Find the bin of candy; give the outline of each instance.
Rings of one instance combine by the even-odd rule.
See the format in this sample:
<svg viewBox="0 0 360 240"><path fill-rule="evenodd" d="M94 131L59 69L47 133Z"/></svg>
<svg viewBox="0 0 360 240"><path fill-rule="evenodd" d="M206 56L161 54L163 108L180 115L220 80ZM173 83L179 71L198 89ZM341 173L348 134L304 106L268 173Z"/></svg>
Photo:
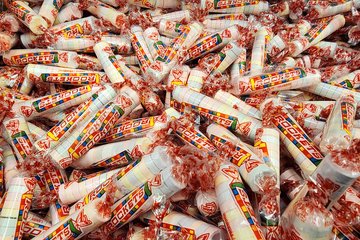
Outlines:
<svg viewBox="0 0 360 240"><path fill-rule="evenodd" d="M309 1L305 0L142 0L5 0L0 2L0 240L130 239L233 240L276 240L285 239L308 240L360 240L360 0Z"/></svg>

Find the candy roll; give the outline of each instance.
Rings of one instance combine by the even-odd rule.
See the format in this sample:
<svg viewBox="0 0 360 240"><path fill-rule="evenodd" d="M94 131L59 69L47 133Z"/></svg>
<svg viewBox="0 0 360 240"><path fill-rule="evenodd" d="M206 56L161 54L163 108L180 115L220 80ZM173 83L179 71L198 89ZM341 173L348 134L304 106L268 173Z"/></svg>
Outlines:
<svg viewBox="0 0 360 240"><path fill-rule="evenodd" d="M100 62L105 72L109 78L112 83L121 83L125 81L124 78L124 73L123 73L118 61L113 53L109 44L105 42L99 42L94 46L94 50L96 55Z"/></svg>
<svg viewBox="0 0 360 240"><path fill-rule="evenodd" d="M78 169L82 169L104 167L115 167L115 166L119 167L128 165L132 161L131 152L134 151L135 146L140 143L143 139L132 139L124 141L98 146L93 148L77 161L76 161L71 165Z"/></svg>
<svg viewBox="0 0 360 240"><path fill-rule="evenodd" d="M57 15L54 24L55 22L55 25L70 21L79 19L83 17L83 11L79 9L79 3L75 3L71 2L62 7Z"/></svg>
<svg viewBox="0 0 360 240"><path fill-rule="evenodd" d="M98 111L117 95L114 89L108 85L104 85L104 89L95 94L90 98L86 101L70 112L60 121L46 133L47 134L34 143L35 148L39 151L49 150L54 149L54 147L65 139L80 124L83 120L91 118L93 112Z"/></svg>
<svg viewBox="0 0 360 240"><path fill-rule="evenodd" d="M231 239L265 239L258 224L253 211L239 174L236 168L229 164L222 164L215 177L215 188L217 199L219 203L220 209L225 225L227 231Z"/></svg>
<svg viewBox="0 0 360 240"><path fill-rule="evenodd" d="M26 120L22 117L15 117L17 118L8 119L3 122L3 136L8 143L12 146L15 152L17 158L20 163L24 161L32 152L33 143L33 139L30 131L27 124Z"/></svg>
<svg viewBox="0 0 360 240"><path fill-rule="evenodd" d="M230 69L230 75L232 79L234 79L239 78L239 77L244 75L246 71L246 50L244 47L238 56L238 57L232 65Z"/></svg>
<svg viewBox="0 0 360 240"><path fill-rule="evenodd" d="M264 161L266 163L270 166L276 171L279 180L280 175L280 137L279 132L274 129L265 127L258 129L258 130L256 135L254 147L259 150L260 150L262 158Z"/></svg>
<svg viewBox="0 0 360 240"><path fill-rule="evenodd" d="M20 172L17 167L19 163L11 147L5 140L1 140L0 143L0 148L2 152L2 161L4 169L4 182L7 189L8 187L9 182L10 184L11 179L17 176L19 176Z"/></svg>
<svg viewBox="0 0 360 240"><path fill-rule="evenodd" d="M355 91L352 91L348 89L339 87L334 85L332 85L325 83L321 82L305 88L302 88L302 90L307 91L311 93L331 99L335 100L339 99L342 95L349 95L349 94L354 96L355 102L360 103L360 93Z"/></svg>
<svg viewBox="0 0 360 240"><path fill-rule="evenodd" d="M3 59L5 64L13 66L22 66L26 65L30 63L37 64L45 64L62 67L74 68L78 67L77 53L68 51L49 50L43 49L13 49L3 54Z"/></svg>
<svg viewBox="0 0 360 240"><path fill-rule="evenodd" d="M324 158L323 163L320 164L311 176L312 180L318 183L319 187L326 193L327 201L324 205L329 209L335 204L344 193L348 187L350 187L356 180L360 176L360 172L355 166L358 160L359 140L354 140L354 141L349 149L343 149L334 151L330 153Z"/></svg>
<svg viewBox="0 0 360 240"><path fill-rule="evenodd" d="M161 229L162 228L174 231L179 231L190 236L188 239L191 239L191 234L192 235L196 235L192 238L199 239L222 239L226 237L224 232L219 228L207 223L192 217L175 211L172 211L162 219ZM155 216L150 211L141 216L142 221L149 224L156 222Z"/></svg>
<svg viewBox="0 0 360 240"><path fill-rule="evenodd" d="M150 66L153 61L153 57L152 56L145 40L144 33L141 27L139 26L133 26L131 29L131 42L134 49L139 62L140 67L143 73L145 73Z"/></svg>
<svg viewBox="0 0 360 240"><path fill-rule="evenodd" d="M208 74L205 70L198 68L200 67L196 67L192 69L191 70L187 79L187 80L186 84L177 84L180 85L185 85L191 89L195 91L200 92L203 86L204 82L208 76Z"/></svg>
<svg viewBox="0 0 360 240"><path fill-rule="evenodd" d="M103 68L99 60L95 57L88 55L82 54L78 54L79 60L79 64L78 68L81 69L89 70L98 71L102 70Z"/></svg>
<svg viewBox="0 0 360 240"><path fill-rule="evenodd" d="M130 4L138 6L145 8L162 8L166 9L171 8L176 8L181 3L177 0L172 1L160 0L147 0L140 2L136 0L130 0L129 3Z"/></svg>
<svg viewBox="0 0 360 240"><path fill-rule="evenodd" d="M160 36L158 31L157 28L153 27L150 28L147 28L143 33L144 39L147 44L149 51L153 59L156 59L157 57L158 56L162 56L164 53L166 45L160 40Z"/></svg>
<svg viewBox="0 0 360 240"><path fill-rule="evenodd" d="M296 121L280 103L277 99L269 99L264 102L261 106L261 110L263 113L267 113L270 121L273 126L279 131L281 140L284 144L286 148L290 153L305 175L306 176L310 176L323 159L323 156L320 151L314 143Z"/></svg>
<svg viewBox="0 0 360 240"><path fill-rule="evenodd" d="M202 9L206 9L210 12L223 13L235 13L254 14L258 14L262 12L265 12L269 10L269 3L266 1L251 1L251 0L236 2L230 2L226 0L219 1L209 0L201 0L201 7Z"/></svg>
<svg viewBox="0 0 360 240"><path fill-rule="evenodd" d="M16 112L28 120L33 119L44 114L63 110L82 103L85 101L102 88L97 86L86 85L81 87L69 90L64 91L53 95L49 95L42 97L17 103L13 107Z"/></svg>
<svg viewBox="0 0 360 240"><path fill-rule="evenodd" d="M21 1L13 1L8 4L8 6L9 10L14 13L21 22L26 26L35 34L43 34L44 32L48 27L48 25L46 21L39 15L30 8L25 2Z"/></svg>
<svg viewBox="0 0 360 240"><path fill-rule="evenodd" d="M320 3L313 3L309 4L308 14L308 18L311 19L315 19L327 17L335 15L340 13L344 13L350 11L354 4L354 1L343 1L335 3L331 4L327 4L324 7L324 5Z"/></svg>
<svg viewBox="0 0 360 240"><path fill-rule="evenodd" d="M54 43L49 47L60 50L76 51L79 52L93 52L93 47L96 43L94 36L82 35L80 36L70 38L61 36L56 39L55 43Z"/></svg>
<svg viewBox="0 0 360 240"><path fill-rule="evenodd" d="M99 84L107 81L107 75L103 72L99 72L87 70L83 70L55 67L43 65L33 64L28 64L24 69L24 73L26 78L30 79L34 82L41 82L41 81L50 83L70 85L94 85Z"/></svg>
<svg viewBox="0 0 360 240"><path fill-rule="evenodd" d="M212 216L216 214L219 210L219 206L217 201L216 194L214 189L209 189L211 190L204 191L200 190L196 193L195 198L195 203L200 213L204 215L205 216Z"/></svg>
<svg viewBox="0 0 360 240"><path fill-rule="evenodd" d="M101 36L101 40L110 44L112 49L118 54L123 54L127 55L133 53L133 50L130 39L126 36L111 35L109 34L110 35L105 35Z"/></svg>
<svg viewBox="0 0 360 240"><path fill-rule="evenodd" d="M235 149L233 151L230 155L230 162L234 164L239 167L239 171L241 175L244 180L255 193L266 194L263 189L264 181L268 182L274 178L276 177L276 172L267 165L252 151L242 142L234 135L228 130L216 124L211 124L207 129L207 134L211 140L217 147L219 149L224 143L228 142L235 145Z"/></svg>
<svg viewBox="0 0 360 240"><path fill-rule="evenodd" d="M57 195L59 190L60 185L65 184L67 181L67 177L65 171L61 169L51 168L52 169L47 169L47 170L44 175L47 184L47 190L51 192L53 194ZM51 204L49 210L52 225L54 225L69 215L69 206L63 204L57 200L56 201L56 202Z"/></svg>
<svg viewBox="0 0 360 240"><path fill-rule="evenodd" d="M349 73L342 77L340 77L329 82L331 84L337 85L338 86L342 86L346 88L352 89L356 89L360 88L360 70L356 70L356 71Z"/></svg>
<svg viewBox="0 0 360 240"><path fill-rule="evenodd" d="M214 96L214 99L218 100L239 111L246 115L250 116L257 119L261 120L262 116L261 117L261 112L256 108L249 105L240 99L236 97L229 93L222 90L218 90Z"/></svg>
<svg viewBox="0 0 360 240"><path fill-rule="evenodd" d="M115 9L108 5L95 1L94 3L89 5L89 7L85 9L95 16L101 19L102 19L104 25L111 25L115 27L120 29L124 28L127 20L127 18L125 14Z"/></svg>
<svg viewBox="0 0 360 240"><path fill-rule="evenodd" d="M355 116L357 104L354 99L353 95L345 95L336 101L335 105L331 112L324 129L319 147L323 153L327 153L332 150L337 149L339 150L348 148L350 146L352 139L352 135L353 123Z"/></svg>
<svg viewBox="0 0 360 240"><path fill-rule="evenodd" d="M193 106L192 108L199 111L203 115L223 125L232 129L238 133L249 138L253 140L255 137L256 129L261 126L261 122L236 110L221 102L185 87L177 86L173 92L173 96L175 101L182 103L186 103ZM219 109L224 116L220 117L216 115Z"/></svg>
<svg viewBox="0 0 360 240"><path fill-rule="evenodd" d="M64 2L63 0L54 1L52 0L44 0L39 11L39 15L47 22L49 28L50 27L51 27L55 21L56 17L57 17L58 13Z"/></svg>
<svg viewBox="0 0 360 240"><path fill-rule="evenodd" d="M304 36L289 43L289 52L292 57L295 57L312 46L316 44L337 30L344 26L345 22L345 20L344 16L340 15L335 15L337 16L332 17L327 21L320 22L311 28Z"/></svg>
<svg viewBox="0 0 360 240"><path fill-rule="evenodd" d="M29 122L28 121L28 126L29 130L32 135L32 137L34 138L34 142L35 141L42 137L46 134L46 131L39 127Z"/></svg>
<svg viewBox="0 0 360 240"><path fill-rule="evenodd" d="M110 207L114 198L108 193L99 198L95 200L88 205L70 215L66 218L60 222L52 226L51 228L34 238L34 240L42 240L58 239L60 238L65 240L68 239L80 239L88 233L96 229L110 219Z"/></svg>
<svg viewBox="0 0 360 240"><path fill-rule="evenodd" d="M178 65L171 69L171 70L169 75L167 79L167 86L186 85L186 84L188 81L189 75L192 71L189 66L185 65ZM171 98L172 93L171 92L167 92L166 95L165 106L168 107L170 106L171 100L172 96ZM196 82L201 81L201 79L197 80L194 81ZM194 78L196 76L195 74Z"/></svg>
<svg viewBox="0 0 360 240"><path fill-rule="evenodd" d="M228 19L216 20L206 19L203 23L205 28L213 29L217 29L219 30L224 29L230 27L234 25L238 25L242 27L247 27L249 26L249 22L248 21L240 20L226 20Z"/></svg>
<svg viewBox="0 0 360 240"><path fill-rule="evenodd" d="M248 76L242 77L235 79L231 78L231 84L235 87L229 91L237 96L247 94L266 91L270 90L283 90L301 88L303 87L315 85L320 82L320 74L318 70L312 69L294 68L290 68L278 72L268 73L264 73L259 75L253 76Z"/></svg>
<svg viewBox="0 0 360 240"><path fill-rule="evenodd" d="M190 61L195 59L215 50L225 46L227 44L232 40L236 40L240 37L240 33L237 26L235 25L208 36L205 37L199 40L195 43L187 50L188 55L187 53L186 61Z"/></svg>
<svg viewBox="0 0 360 240"><path fill-rule="evenodd" d="M59 199L63 204L71 204L79 200L91 192L91 191L104 182L120 170L118 169L114 169L95 176L89 178L83 181L70 181L64 184L61 184L58 189L58 193Z"/></svg>
<svg viewBox="0 0 360 240"><path fill-rule="evenodd" d="M158 25L158 30L160 34L171 38L175 38L175 37L179 36L184 29L186 25L182 24L179 22L177 22L165 19L161 19Z"/></svg>
<svg viewBox="0 0 360 240"><path fill-rule="evenodd" d="M0 13L0 29L3 30L8 31L13 33L18 32L22 30L23 26L19 20L17 19L16 15L11 12L7 11L4 11Z"/></svg>
<svg viewBox="0 0 360 240"><path fill-rule="evenodd" d="M289 168L282 172L280 176L281 180L280 185L281 183L281 188L289 198L290 200L294 199L296 195L300 192L305 183L303 178L292 168Z"/></svg>
<svg viewBox="0 0 360 240"><path fill-rule="evenodd" d="M21 239L23 235L24 225L28 217L28 213L32 202L34 187L35 189L35 181L33 178L23 177L15 177L9 182L9 186L2 200L2 206L0 214L0 233L1 239Z"/></svg>
<svg viewBox="0 0 360 240"><path fill-rule="evenodd" d="M100 140L100 143L108 143L112 142L126 139L132 136L139 136L143 135L150 129L154 126L156 122L166 121L166 113L165 113L161 115L142 118L137 119L133 119L126 121L120 122L119 124L115 125L113 129L110 130L102 140Z"/></svg>
<svg viewBox="0 0 360 240"><path fill-rule="evenodd" d="M129 194L115 203L112 208L112 216L109 222L101 227L101 232L111 233L117 229L123 227L127 223L138 217L141 214L151 209L154 201L154 197L159 195L163 195L164 197L169 198L177 192L185 188L186 184L183 183L174 176L172 171L173 167L169 166L151 180L147 182L143 185L139 187L134 190Z"/></svg>
<svg viewBox="0 0 360 240"><path fill-rule="evenodd" d="M156 59L154 61L148 69L147 74L148 77L157 83L163 80L165 76L169 73L172 67L174 67L179 60L182 60L186 50L194 43L202 31L203 28L202 25L197 22L194 22L186 27L179 37L174 39L171 43L166 49L163 57L159 57Z"/></svg>
<svg viewBox="0 0 360 240"><path fill-rule="evenodd" d="M18 43L19 39L18 35L16 33L0 32L0 52L1 54L6 51L8 51L11 49Z"/></svg>
<svg viewBox="0 0 360 240"><path fill-rule="evenodd" d="M50 223L42 218L31 212L29 212L28 215L27 219L25 222L23 229L23 237L27 239L34 238L34 237L39 235L44 232L51 227L51 223Z"/></svg>
<svg viewBox="0 0 360 240"><path fill-rule="evenodd" d="M188 22L191 20L191 15L189 10L180 10L182 11L177 11L165 14L162 14L158 16L154 16L152 20L156 23L160 21L162 19L179 22L183 21Z"/></svg>
<svg viewBox="0 0 360 240"><path fill-rule="evenodd" d="M139 97L137 92L129 87L125 86L120 90L120 92L115 99L107 104L95 114L87 121L82 121L83 126L78 126L67 138L48 154L54 164L62 168L67 168L73 162L78 159L91 149L96 143L100 141L111 128L115 125L116 121L120 120L128 115L139 103Z"/></svg>
<svg viewBox="0 0 360 240"><path fill-rule="evenodd" d="M252 75L260 73L262 73L266 60L266 46L269 41L272 37L272 32L268 29L267 29L263 27L256 32L253 46L252 51L250 66L250 74Z"/></svg>

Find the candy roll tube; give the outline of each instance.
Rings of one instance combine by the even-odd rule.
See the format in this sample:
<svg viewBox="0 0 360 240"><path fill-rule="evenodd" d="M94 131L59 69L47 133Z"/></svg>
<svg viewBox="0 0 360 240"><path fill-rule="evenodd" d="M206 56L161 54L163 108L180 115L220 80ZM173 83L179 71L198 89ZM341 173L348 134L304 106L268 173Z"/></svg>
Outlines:
<svg viewBox="0 0 360 240"><path fill-rule="evenodd" d="M186 60L187 61L193 60L206 54L210 52L220 48L224 46L232 40L235 40L239 38L240 34L240 33L237 26L235 25L208 36L205 37L199 40L191 46L188 50L188 52Z"/></svg>
<svg viewBox="0 0 360 240"><path fill-rule="evenodd" d="M0 141L0 148L2 152L2 161L4 168L4 176L5 186L7 189L12 178L19 176L20 172L17 167L18 165L18 161L10 145L4 140Z"/></svg>
<svg viewBox="0 0 360 240"><path fill-rule="evenodd" d="M238 166L238 170L242 178L249 186L253 192L257 193L264 194L262 187L260 183L262 181L266 178L276 176L276 172L267 165L252 151L234 135L228 130L216 124L211 124L207 129L207 134L211 140L219 149L224 143L229 142L236 146L234 151L231 155L231 159L230 162Z"/></svg>
<svg viewBox="0 0 360 240"><path fill-rule="evenodd" d="M51 223L38 216L31 212L29 212L28 215L27 219L25 222L23 229L23 237L29 239L29 238L33 238L39 235L44 232L51 227Z"/></svg>
<svg viewBox="0 0 360 240"><path fill-rule="evenodd" d="M143 185L139 187L134 190L129 194L115 203L112 207L112 216L109 222L101 227L102 232L111 233L117 229L122 227L127 223L138 217L141 214L151 209L154 201L154 197L159 195L163 195L167 198L169 198L173 195L186 187L186 185L175 178L172 172L172 166L169 166L151 180L147 182Z"/></svg>
<svg viewBox="0 0 360 240"><path fill-rule="evenodd" d="M46 134L46 131L39 127L29 122L28 123L28 127L31 134L35 141L42 137Z"/></svg>
<svg viewBox="0 0 360 240"><path fill-rule="evenodd" d="M239 78L239 77L244 75L246 71L246 50L244 47L238 56L238 57L232 65L230 69L230 75L232 79L234 79Z"/></svg>
<svg viewBox="0 0 360 240"><path fill-rule="evenodd" d="M16 118L8 119L3 122L3 135L6 141L11 145L15 152L17 158L20 163L24 161L32 152L33 143L33 139L30 131L27 124L26 120L22 117L18 117Z"/></svg>
<svg viewBox="0 0 360 240"><path fill-rule="evenodd" d="M126 20L126 15L123 13L105 4L103 4L99 2L95 2L94 4L90 4L90 5L86 10L95 16L102 19L103 22L108 23L117 28L123 28Z"/></svg>
<svg viewBox="0 0 360 240"><path fill-rule="evenodd" d="M162 14L158 16L154 16L152 20L156 23L163 19L167 20L180 22L183 21L189 22L191 19L190 11L188 10L180 10L182 11L177 11L165 14Z"/></svg>
<svg viewBox="0 0 360 240"><path fill-rule="evenodd" d="M160 0L156 0L152 1L153 0L148 0L140 2L135 0L130 0L129 3L130 4L145 8L175 8L181 3L177 0L173 1Z"/></svg>
<svg viewBox="0 0 360 240"><path fill-rule="evenodd" d="M264 27L262 27L256 32L255 37L254 43L253 45L251 58L250 65L250 75L258 74L263 72L264 64L265 66L266 56L266 50L265 48L267 43L272 36L272 33Z"/></svg>
<svg viewBox="0 0 360 240"><path fill-rule="evenodd" d="M346 95L350 94L354 96L355 101L359 104L360 104L360 93L358 92L332 85L325 83L321 82L305 88L302 88L302 90L307 91L311 93L331 99L335 100L339 99L342 95Z"/></svg>
<svg viewBox="0 0 360 240"><path fill-rule="evenodd" d="M44 0L39 11L39 15L47 22L49 28L50 27L51 27L55 21L60 9L62 6L64 2L63 0L59 0L55 1L51 0Z"/></svg>
<svg viewBox="0 0 360 240"><path fill-rule="evenodd" d="M342 77L340 77L329 82L331 84L343 86L343 87L351 89L358 89L360 86L360 70L356 70L356 71L349 73Z"/></svg>
<svg viewBox="0 0 360 240"><path fill-rule="evenodd" d="M46 231L34 238L34 240L57 239L80 239L88 233L96 229L110 219L110 209L111 199L109 202L109 194L104 194L103 197L95 200L88 205L72 214Z"/></svg>
<svg viewBox="0 0 360 240"><path fill-rule="evenodd" d="M2 29L13 33L18 32L22 30L23 26L19 20L17 19L16 15L11 12L7 11L4 11L0 13L0 26L3 26Z"/></svg>
<svg viewBox="0 0 360 240"><path fill-rule="evenodd" d="M341 2L330 5L327 5L325 8L323 5L314 3L310 4L309 7L308 12L309 18L313 19L322 18L335 15L341 13L349 12L354 4L354 1L343 1L345 2Z"/></svg>
<svg viewBox="0 0 360 240"><path fill-rule="evenodd" d="M135 136L144 135L140 133L144 133L146 132L153 127L156 122L161 121L165 121L166 119L166 113L161 115L148 117L136 119L132 119L127 121L120 122L119 124L115 125L113 129L110 130L102 140L100 140L100 143L108 143L128 138L132 136Z"/></svg>
<svg viewBox="0 0 360 240"><path fill-rule="evenodd" d="M196 67L192 69L191 70L187 79L186 86L195 91L200 92L203 86L205 80L208 76L208 73L204 70L197 67ZM181 85L185 85L185 84L178 84Z"/></svg>
<svg viewBox="0 0 360 240"><path fill-rule="evenodd" d="M321 134L325 126L325 122L319 121L311 117L307 118L305 118L301 124L301 125L305 130L306 128L306 133L309 134L310 137L315 138L320 134Z"/></svg>
<svg viewBox="0 0 360 240"><path fill-rule="evenodd" d="M242 77L235 79L231 78L231 84L235 87L229 92L237 96L251 93L262 92L270 90L284 90L300 88L315 85L320 82L320 74L318 70L313 69L293 68L289 68L291 69L286 69L279 72L267 73L262 74L254 76L248 76Z"/></svg>
<svg viewBox="0 0 360 240"><path fill-rule="evenodd" d="M323 156L320 151L314 143L296 121L280 103L275 99L269 99L262 104L260 108L262 112L267 112L271 111L271 122L275 128L279 131L281 140L284 144L286 148L290 153L305 175L306 176L310 176L315 169L317 165L319 165L323 158ZM278 111L271 110L276 107L280 107Z"/></svg>
<svg viewBox="0 0 360 240"><path fill-rule="evenodd" d="M192 90L186 87L177 86L173 92L174 101L175 100L181 103L186 103L192 105L196 108L206 109L203 115L207 117L211 117L211 114L209 114L209 111L214 112L218 112L219 110L229 118L229 115L234 117L237 119L234 124L234 121L223 120L219 119L220 123L225 124L224 126L229 127L236 131L236 132L253 140L255 137L256 129L261 127L261 122L234 109L223 103L219 101ZM211 118L214 120L215 116Z"/></svg>
<svg viewBox="0 0 360 240"><path fill-rule="evenodd" d="M121 83L125 81L124 78L124 73L123 73L118 61L113 53L109 44L105 42L99 42L94 46L94 50L97 57L99 59L102 66L105 72L109 78L112 83Z"/></svg>
<svg viewBox="0 0 360 240"><path fill-rule="evenodd" d="M240 99L236 97L229 93L222 90L218 90L214 96L214 99L218 100L239 111L246 115L247 115L260 120L262 119L261 112L256 108L249 105Z"/></svg>
<svg viewBox="0 0 360 240"><path fill-rule="evenodd" d="M141 27L139 26L133 26L131 29L131 42L134 49L139 62L140 67L143 73L145 73L150 66L153 61L154 60L145 40L144 33Z"/></svg>
<svg viewBox="0 0 360 240"><path fill-rule="evenodd" d="M157 57L158 56L162 56L164 53L166 45L160 40L160 36L158 31L157 28L153 27L150 28L147 28L143 33L144 39L148 47L150 53L153 59L156 59Z"/></svg>
<svg viewBox="0 0 360 240"><path fill-rule="evenodd" d="M74 38L58 37L60 38L56 39L56 42L51 45L52 48L60 50L64 50L82 52L93 52L93 47L96 43L96 42L93 36L82 35Z"/></svg>
<svg viewBox="0 0 360 240"><path fill-rule="evenodd" d="M216 62L212 68L210 74L214 76L214 75L222 73L234 62L236 61L238 57L244 50L236 41L231 41L217 54L216 58Z"/></svg>
<svg viewBox="0 0 360 240"><path fill-rule="evenodd" d="M211 190L203 191L201 190L197 191L196 195L195 196L195 203L200 213L205 216L212 216L216 214L219 210L219 206L216 198L216 194L214 189L209 189Z"/></svg>
<svg viewBox="0 0 360 240"><path fill-rule="evenodd" d="M11 49L18 43L19 39L18 35L14 33L2 32L0 32L0 52L1 54L6 51L8 51Z"/></svg>
<svg viewBox="0 0 360 240"><path fill-rule="evenodd" d="M321 141L319 146L321 150L325 154L332 150L337 149L347 149L350 145L352 140L352 136L353 122L355 118L357 104L354 99L353 95L345 95L336 101L335 105L332 110L324 128L322 135Z"/></svg>
<svg viewBox="0 0 360 240"><path fill-rule="evenodd" d="M54 67L44 65L32 64L28 64L24 69L25 76L29 79L34 82L42 82L40 81L51 83L71 85L90 85L99 84L107 81L107 75L103 72L84 70Z"/></svg>
<svg viewBox="0 0 360 240"><path fill-rule="evenodd" d="M35 186L35 181L33 178L21 177L17 177L12 179L6 192L2 200L2 206L0 214L0 235L1 239L21 239L23 235L24 224L27 219L31 204L32 203L33 193Z"/></svg>
<svg viewBox="0 0 360 240"><path fill-rule="evenodd" d="M89 70L98 71L102 70L103 68L99 60L95 57L89 55L81 54L80 54L78 55L79 59L79 64L78 68L81 69Z"/></svg>
<svg viewBox="0 0 360 240"><path fill-rule="evenodd" d="M61 169L52 168L48 168L44 175L47 187L47 190L51 192L52 194L56 194L57 196L59 189L60 185L64 184L68 181L67 178L65 171ZM69 206L66 205L61 203L57 200L56 201L56 202L51 204L49 209L51 220L52 225L54 225L69 215Z"/></svg>
<svg viewBox="0 0 360 240"><path fill-rule="evenodd" d="M291 200L293 200L297 194L301 190L304 185L304 180L293 168L289 168L282 172L280 176L281 180L281 188L289 198Z"/></svg>
<svg viewBox="0 0 360 240"><path fill-rule="evenodd" d="M95 188L108 179L113 175L119 171L119 169L113 169L115 170L108 171L90 178L84 181L78 182L80 181L70 181L65 184L60 185L58 189L59 200L64 204L71 204L79 200L88 194Z"/></svg>
<svg viewBox="0 0 360 240"><path fill-rule="evenodd" d="M115 166L119 167L128 165L132 161L131 154L135 147L140 141L136 139L132 139L128 140L99 146L93 148L77 161L76 161L71 165L77 169L83 169L103 167L115 167Z"/></svg>
<svg viewBox="0 0 360 240"><path fill-rule="evenodd" d="M15 81L13 87L12 85L12 89L21 93L25 94L29 94L31 91L34 84L31 80L21 74L17 80Z"/></svg>
<svg viewBox="0 0 360 240"><path fill-rule="evenodd" d="M126 36L127 37L115 35L103 35L105 36L101 36L101 40L110 44L111 48L118 54L123 54L127 55L133 53L133 50L130 39Z"/></svg>
<svg viewBox="0 0 360 240"><path fill-rule="evenodd" d="M21 1L12 1L8 6L9 10L14 13L21 22L26 26L35 34L43 34L44 32L48 27L48 25L46 21L39 15L30 8L25 2Z"/></svg>
<svg viewBox="0 0 360 240"><path fill-rule="evenodd" d="M240 20L228 20L224 19L220 20L214 20L206 19L203 23L205 28L214 29L220 29L218 30L224 29L230 27L234 25L238 25L242 27L247 27L249 26L249 22L248 21Z"/></svg>
<svg viewBox="0 0 360 240"><path fill-rule="evenodd" d="M345 19L343 15L337 15L333 17L328 21L326 21L319 23L310 29L304 36L299 39L290 42L289 45L289 50L291 57L295 57L312 46L318 43L325 38L334 32L344 26L345 22Z"/></svg>
<svg viewBox="0 0 360 240"><path fill-rule="evenodd" d="M46 151L50 149L54 149L55 146L64 140L68 136L73 132L76 127L80 125L83 120L90 119L92 116L93 112L97 112L116 96L115 90L109 85L105 85L104 88L92 96L86 101L69 113L60 121L46 133L47 134L34 143L35 148L39 151Z"/></svg>
<svg viewBox="0 0 360 240"><path fill-rule="evenodd" d="M13 66L22 66L26 65L30 63L37 64L45 64L62 67L74 68L78 68L77 57L77 52L65 51L52 50L40 49L12 49L4 54L3 57L5 64Z"/></svg>
<svg viewBox="0 0 360 240"><path fill-rule="evenodd" d="M162 81L168 74L170 72L171 68L175 66L179 60L183 61L182 60L186 50L194 43L202 31L203 28L201 24L197 22L194 22L186 27L180 36L174 39L171 43L166 49L163 56L158 56L150 66L147 71L146 74L151 80L157 83Z"/></svg>
<svg viewBox="0 0 360 240"><path fill-rule="evenodd" d="M62 168L65 168L71 165L71 163L78 159L93 147L96 143L100 141L115 124L118 121L125 117L140 103L138 93L129 87L124 86L120 91L116 98L101 109L90 119L86 121L82 121L83 125L78 127L68 136L66 140L61 143L52 151L48 155L54 164Z"/></svg>
<svg viewBox="0 0 360 240"><path fill-rule="evenodd" d="M159 23L159 27L158 30L160 34L171 38L174 38L180 35L186 25L182 24L179 22L172 21L165 19L161 19Z"/></svg>
<svg viewBox="0 0 360 240"><path fill-rule="evenodd" d="M71 2L62 7L57 15L54 24L55 22L55 25L70 21L79 19L83 17L83 11L79 9L79 3L75 3Z"/></svg>
<svg viewBox="0 0 360 240"><path fill-rule="evenodd" d="M225 225L227 231L231 239L265 239L258 224L253 211L239 174L236 168L229 164L222 164L215 177L215 189L221 212Z"/></svg>
<svg viewBox="0 0 360 240"><path fill-rule="evenodd" d="M207 223L192 217L175 211L172 211L162 219L162 223L161 227L166 229L173 230L173 225L176 226L174 230L186 233L186 234L193 235L194 233L196 239L220 239L225 238L225 233L219 228ZM142 221L146 223L153 223L156 221L155 216L150 211L141 216Z"/></svg>
<svg viewBox="0 0 360 240"><path fill-rule="evenodd" d="M223 13L235 13L254 14L258 14L262 12L265 12L269 10L269 3L266 1L250 1L230 2L226 0L219 1L209 0L201 0L201 7L202 9L206 9L210 12Z"/></svg>
<svg viewBox="0 0 360 240"><path fill-rule="evenodd" d="M171 70L169 75L167 79L167 86L186 85L188 81L189 76L192 71L189 66L185 65L178 65L171 69ZM165 107L169 107L171 103L172 93L168 91L166 92ZM193 77L197 78L193 81L198 82L202 82L202 79L199 79L196 73Z"/></svg>
<svg viewBox="0 0 360 240"><path fill-rule="evenodd" d="M102 88L97 86L86 85L81 87L69 90L64 91L53 95L49 95L35 99L25 101L17 103L13 106L14 110L23 117L28 120L33 119L44 114L60 111L82 103L85 101Z"/></svg>

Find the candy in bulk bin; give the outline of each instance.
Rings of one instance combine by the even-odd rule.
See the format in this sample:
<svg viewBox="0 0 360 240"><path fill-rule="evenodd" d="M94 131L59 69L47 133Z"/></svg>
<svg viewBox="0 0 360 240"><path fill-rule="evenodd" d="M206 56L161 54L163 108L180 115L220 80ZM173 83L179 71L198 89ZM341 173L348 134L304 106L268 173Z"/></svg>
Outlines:
<svg viewBox="0 0 360 240"><path fill-rule="evenodd" d="M0 240L65 240L69 239L104 240L166 239L175 240L296 240L357 240L360 236L360 0L311 1L307 0L95 0L5 0L0 3Z"/></svg>

